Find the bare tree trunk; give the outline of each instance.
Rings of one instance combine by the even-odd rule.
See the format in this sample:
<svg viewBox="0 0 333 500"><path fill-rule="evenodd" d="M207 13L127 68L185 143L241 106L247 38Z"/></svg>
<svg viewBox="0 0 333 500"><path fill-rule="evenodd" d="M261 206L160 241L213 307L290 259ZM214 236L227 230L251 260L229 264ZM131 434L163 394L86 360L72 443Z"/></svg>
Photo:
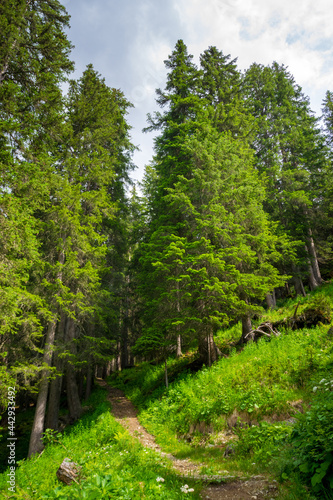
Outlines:
<svg viewBox="0 0 333 500"><path fill-rule="evenodd" d="M179 358L182 356L182 346L181 348L182 342L181 336L179 333L177 336L177 342L176 357Z"/></svg>
<svg viewBox="0 0 333 500"><path fill-rule="evenodd" d="M268 293L266 294L266 298L267 308L270 309L274 309L272 308L276 307L276 302L275 291L273 290L272 294Z"/></svg>
<svg viewBox="0 0 333 500"><path fill-rule="evenodd" d="M47 400L49 387L49 369L45 368L42 372L34 419L31 432L28 454L28 458L34 454L39 453L43 450L42 435L44 431L44 425L45 421ZM51 368L57 323L57 319L56 317L51 321L49 322L45 341L45 345L43 357L43 364ZM60 281L62 281L62 266L65 261L65 255L63 251L60 251L58 259L60 266L60 270L57 274L56 278Z"/></svg>
<svg viewBox="0 0 333 500"><path fill-rule="evenodd" d="M312 236L311 230L309 230L309 235L306 246L306 250L309 256L309 278L310 286L312 290L321 285L323 281L321 275L319 267L318 260L314 243Z"/></svg>
<svg viewBox="0 0 333 500"><path fill-rule="evenodd" d="M247 315L242 316L242 334L240 340L237 342L242 345L247 342L246 336L252 329L252 327L251 318L249 314L245 314Z"/></svg>
<svg viewBox="0 0 333 500"><path fill-rule="evenodd" d="M49 384L49 370L45 368L42 372L35 413L30 439L28 457L41 452L44 447L42 441L42 435L44 431L44 425L48 392ZM52 357L57 321L55 318L53 321L49 322L47 332L43 360L43 364L50 367L52 362Z"/></svg>
<svg viewBox="0 0 333 500"><path fill-rule="evenodd" d="M205 337L199 338L198 351L203 362L205 364L210 367L214 362L218 360L221 355L221 353L214 341L213 331L209 331Z"/></svg>
<svg viewBox="0 0 333 500"><path fill-rule="evenodd" d="M309 284L310 288L312 291L316 289L319 285L319 284L316 280L314 274L312 265L309 259Z"/></svg>
<svg viewBox="0 0 333 500"><path fill-rule="evenodd" d="M118 341L117 346L117 359L116 357L117 365L117 371L121 371L122 367L121 361L121 343L122 342Z"/></svg>
<svg viewBox="0 0 333 500"><path fill-rule="evenodd" d="M292 267L293 277L292 279L294 286L296 294L297 295L301 295L305 297L306 295L306 293L304 287L303 282L299 275L299 271L297 267L294 264Z"/></svg>
<svg viewBox="0 0 333 500"><path fill-rule="evenodd" d="M167 361L165 358L165 384L167 389L169 385L168 382L168 374L167 365Z"/></svg>
<svg viewBox="0 0 333 500"><path fill-rule="evenodd" d="M111 370L112 372L116 372L117 371L117 367L116 358L113 358L111 361Z"/></svg>
<svg viewBox="0 0 333 500"><path fill-rule="evenodd" d="M54 354L54 361L53 363L56 368L57 372L60 372L61 374L56 376L56 378L51 381L48 401L48 405L46 421L46 427L54 430L58 430L59 418L59 413L61 393L63 374L62 376L63 367L64 363L62 358L59 358L58 354L56 351ZM56 339L58 345L64 341L64 333L66 326L66 317L62 312L60 321L58 325Z"/></svg>
<svg viewBox="0 0 333 500"><path fill-rule="evenodd" d="M294 286L296 294L297 295L301 295L305 297L306 295L306 294L303 283L301 278L297 276L294 276L293 279Z"/></svg>
<svg viewBox="0 0 333 500"><path fill-rule="evenodd" d="M178 358L182 357L181 340L180 327L178 324L177 329L178 333L177 334L176 356ZM180 308L179 289L179 283L178 281L176 285L177 289L177 301L176 305L177 311L177 313L180 317Z"/></svg>
<svg viewBox="0 0 333 500"><path fill-rule="evenodd" d="M92 372L91 361L91 357L89 357L87 370L86 381L86 388L85 397L86 401L90 396L91 394L92 384Z"/></svg>
<svg viewBox="0 0 333 500"><path fill-rule="evenodd" d="M76 371L71 362L67 361L66 371L67 393L67 400L69 411L70 418L75 421L81 416L82 412L82 408L80 400L77 382L76 377ZM74 343L75 333L75 324L73 318L68 318L68 327L66 331L66 343L68 343L72 354L75 354L75 347Z"/></svg>
<svg viewBox="0 0 333 500"><path fill-rule="evenodd" d="M122 326L121 330L122 334L121 345L121 367L125 369L128 365L128 349L129 327L129 283L130 281L129 276L126 276L126 284L124 306L125 310L124 311L124 317Z"/></svg>

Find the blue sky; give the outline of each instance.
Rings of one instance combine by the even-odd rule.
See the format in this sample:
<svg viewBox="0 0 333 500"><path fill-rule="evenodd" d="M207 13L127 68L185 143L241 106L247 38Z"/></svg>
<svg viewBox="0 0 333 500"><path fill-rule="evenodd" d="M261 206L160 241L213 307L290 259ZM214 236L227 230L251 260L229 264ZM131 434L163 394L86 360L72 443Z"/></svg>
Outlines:
<svg viewBox="0 0 333 500"><path fill-rule="evenodd" d="M153 135L141 133L145 126L147 113L157 110L155 102L155 89L164 86L166 72L163 62L172 51L178 39L183 39L196 63L203 51L212 45L238 59L238 66L242 71L253 63L270 64L274 61L286 65L305 94L309 96L312 109L318 116L326 90L333 90L333 2L329 0L276 0L272 2L266 0L62 0L71 18L69 38L75 46L72 56L76 66L74 77L79 78L89 62L103 76L110 87L120 88L134 107L127 118L132 127L132 141L142 149L134 155L134 160L138 167L133 176L136 180L142 177L144 166L152 157Z"/></svg>

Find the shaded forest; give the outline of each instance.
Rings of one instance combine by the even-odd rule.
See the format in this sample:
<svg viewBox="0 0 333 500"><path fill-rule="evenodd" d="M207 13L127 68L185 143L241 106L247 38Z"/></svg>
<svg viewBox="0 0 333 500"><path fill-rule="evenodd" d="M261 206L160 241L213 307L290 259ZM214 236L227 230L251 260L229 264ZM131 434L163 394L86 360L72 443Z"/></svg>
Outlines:
<svg viewBox="0 0 333 500"><path fill-rule="evenodd" d="M1 175L0 198L0 334L0 411L7 409L7 386L16 387L19 410L35 406L35 416L30 439L29 456L43 450L42 436L45 428L58 430L60 404L67 405L70 423L82 415L82 401L89 396L95 376L104 376L132 365L135 359L165 361L172 353L179 358L186 350L197 350L200 362L209 366L222 355L213 338L217 331L241 320L243 332L238 342L244 345L252 328L252 321L265 309L275 308L277 298L303 296L333 277L333 181L332 158L333 134L333 93L329 90L323 98L323 116L315 117L309 101L285 66L274 62L268 66L253 63L245 72L238 69L236 59L211 46L201 54L198 67L181 39L165 62L167 73L165 88L156 90L156 112L148 118L146 132L155 132L155 154L147 168L139 192L131 180L133 146L127 114L131 104L121 90L109 87L102 76L90 64L78 80L69 78L74 68L70 58L71 44L65 33L70 18L59 2L35 0L29 3L8 1L0 7L0 161ZM68 92L63 94L62 83L68 82Z"/></svg>

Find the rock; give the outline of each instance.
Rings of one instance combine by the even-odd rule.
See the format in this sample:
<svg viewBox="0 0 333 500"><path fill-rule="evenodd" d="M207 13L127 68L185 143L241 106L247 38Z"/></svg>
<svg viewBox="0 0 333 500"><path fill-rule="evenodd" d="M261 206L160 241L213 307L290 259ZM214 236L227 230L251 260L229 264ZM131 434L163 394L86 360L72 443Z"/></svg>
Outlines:
<svg viewBox="0 0 333 500"><path fill-rule="evenodd" d="M227 457L235 453L235 446L232 444L228 444L225 449L223 456L226 457Z"/></svg>
<svg viewBox="0 0 333 500"><path fill-rule="evenodd" d="M81 470L80 466L74 462L72 462L69 458L65 458L61 464L59 468L56 473L58 479L64 483L68 485L72 483L73 481L78 483L77 478Z"/></svg>

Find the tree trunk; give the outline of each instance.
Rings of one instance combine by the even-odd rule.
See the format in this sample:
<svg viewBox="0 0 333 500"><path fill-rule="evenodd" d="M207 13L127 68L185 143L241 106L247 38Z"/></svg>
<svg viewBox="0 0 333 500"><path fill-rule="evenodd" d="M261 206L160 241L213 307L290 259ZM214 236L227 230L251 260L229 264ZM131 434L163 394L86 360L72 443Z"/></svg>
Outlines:
<svg viewBox="0 0 333 500"><path fill-rule="evenodd" d="M71 420L75 421L81 416L82 410L76 378L76 371L71 361L67 361L66 369L67 395L67 400L69 411L69 415ZM69 344L69 347L71 354L75 354L76 349L75 348L74 340L75 336L75 324L73 318L68 318L68 327L66 333L66 343Z"/></svg>
<svg viewBox="0 0 333 500"><path fill-rule="evenodd" d="M202 362L208 366L210 366L216 361L217 361L221 353L214 341L213 331L211 331L204 337L199 338L198 351L200 355Z"/></svg>
<svg viewBox="0 0 333 500"><path fill-rule="evenodd" d="M39 453L43 450L42 435L44 431L44 425L45 421L47 400L49 387L49 369L44 369L41 374L41 381L36 406L35 414L31 432L28 454L28 458L34 454ZM43 364L51 368L53 353L53 349L55 338L57 323L56 317L51 321L49 322L45 341L45 345L43 357ZM60 269L56 276L57 280L62 281L62 266L65 261L65 255L63 251L60 251L58 261L60 265Z"/></svg>
<svg viewBox="0 0 333 500"><path fill-rule="evenodd" d="M122 367L121 361L121 343L122 342L118 341L117 346L117 356L116 360L117 366L117 371L121 371Z"/></svg>
<svg viewBox="0 0 333 500"><path fill-rule="evenodd" d="M301 278L297 276L294 276L293 278L293 282L296 294L297 295L301 295L305 297L306 295L306 294L303 283Z"/></svg>
<svg viewBox="0 0 333 500"><path fill-rule="evenodd" d="M309 235L306 246L306 250L309 256L309 280L310 288L313 290L319 286L323 282L320 271L317 256L313 239L309 229Z"/></svg>
<svg viewBox="0 0 333 500"><path fill-rule="evenodd" d="M116 372L117 371L117 367L116 358L113 358L111 361L111 370L112 372Z"/></svg>
<svg viewBox="0 0 333 500"><path fill-rule="evenodd" d="M182 356L181 341L181 336L179 333L177 336L177 342L176 357L178 358Z"/></svg>
<svg viewBox="0 0 333 500"><path fill-rule="evenodd" d="M309 259L309 286L312 291L316 289L319 285L319 284L316 280L314 274L312 265Z"/></svg>
<svg viewBox="0 0 333 500"><path fill-rule="evenodd" d="M86 401L90 396L91 394L92 384L92 380L93 380L92 376L91 357L89 357L87 370L86 381L86 386L85 397Z"/></svg>
<svg viewBox="0 0 333 500"><path fill-rule="evenodd" d="M269 309L273 309L275 307L273 295L269 293L267 293L266 296L266 300L267 308Z"/></svg>
<svg viewBox="0 0 333 500"><path fill-rule="evenodd" d="M292 281L293 282L296 294L297 295L301 295L305 297L306 295L304 287L303 282L299 275L300 274L298 269L294 264L292 267L293 276Z"/></svg>
<svg viewBox="0 0 333 500"><path fill-rule="evenodd" d="M60 372L62 374L56 376L56 378L51 380L50 386L49 397L46 421L46 427L54 430L58 430L59 418L59 413L61 393L63 376L62 373L64 364L63 359L59 357L57 351L54 354L54 361L53 363L56 368L57 372ZM60 321L58 325L57 332L56 340L58 345L64 341L64 332L66 328L66 317L62 312Z"/></svg>
<svg viewBox="0 0 333 500"><path fill-rule="evenodd" d="M45 368L42 372L35 413L30 439L28 457L40 452L43 450L44 446L42 442L42 435L44 431L44 426L49 383L49 370ZM53 349L54 342L57 322L56 318L48 324L44 353L43 358L43 363L49 367L51 366Z"/></svg>
<svg viewBox="0 0 333 500"><path fill-rule="evenodd" d="M178 324L177 329L177 338L176 353L176 357L179 358L182 356L181 341L180 327ZM180 312L181 308L180 308L179 289L179 282L176 283L177 291L177 300L176 304L177 312L180 318Z"/></svg>
<svg viewBox="0 0 333 500"><path fill-rule="evenodd" d="M167 365L167 361L165 358L165 383L167 389L168 387L168 374Z"/></svg>
<svg viewBox="0 0 333 500"><path fill-rule="evenodd" d="M242 330L241 343L245 343L246 341L245 337L252 329L252 325L251 318L249 314L242 316Z"/></svg>
<svg viewBox="0 0 333 500"><path fill-rule="evenodd" d="M60 401L61 396L62 382L63 375L61 374L51 381L49 395L49 399L47 412L46 425L45 427L49 429L58 430Z"/></svg>

